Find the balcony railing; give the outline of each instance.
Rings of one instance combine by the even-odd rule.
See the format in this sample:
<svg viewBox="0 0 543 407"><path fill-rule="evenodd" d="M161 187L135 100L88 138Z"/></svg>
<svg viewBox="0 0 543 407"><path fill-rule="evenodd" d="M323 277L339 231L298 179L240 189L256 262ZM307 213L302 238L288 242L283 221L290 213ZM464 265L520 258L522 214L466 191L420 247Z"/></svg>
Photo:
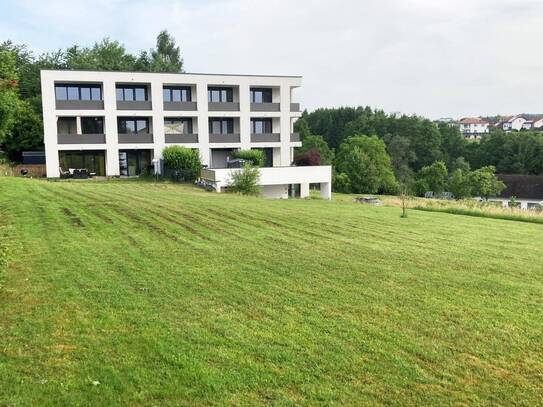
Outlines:
<svg viewBox="0 0 543 407"><path fill-rule="evenodd" d="M60 144L105 144L105 134L57 134L57 143Z"/></svg>
<svg viewBox="0 0 543 407"><path fill-rule="evenodd" d="M238 133L230 133L226 134L209 134L209 142L212 143L239 143L240 141L240 134Z"/></svg>
<svg viewBox="0 0 543 407"><path fill-rule="evenodd" d="M198 134L165 134L165 142L168 143L198 143Z"/></svg>
<svg viewBox="0 0 543 407"><path fill-rule="evenodd" d="M240 104L236 102L208 102L208 111L239 111L240 109Z"/></svg>
<svg viewBox="0 0 543 407"><path fill-rule="evenodd" d="M56 100L56 109L59 110L104 110L104 102L101 100Z"/></svg>
<svg viewBox="0 0 543 407"><path fill-rule="evenodd" d="M290 106L290 111L293 112L300 112L300 103L291 103Z"/></svg>
<svg viewBox="0 0 543 407"><path fill-rule="evenodd" d="M250 108L251 112L279 112L280 110L280 103L251 103Z"/></svg>
<svg viewBox="0 0 543 407"><path fill-rule="evenodd" d="M196 111L197 109L197 102L169 102L165 101L164 103L163 101L163 109L166 111Z"/></svg>
<svg viewBox="0 0 543 407"><path fill-rule="evenodd" d="M118 144L129 144L134 143L132 144L145 143L153 143L153 134L149 133L118 133Z"/></svg>
<svg viewBox="0 0 543 407"><path fill-rule="evenodd" d="M117 110L152 110L152 102L150 101L117 101Z"/></svg>
<svg viewBox="0 0 543 407"><path fill-rule="evenodd" d="M301 141L300 136L300 134L298 133L291 133L290 140L292 142L299 142Z"/></svg>
<svg viewBox="0 0 543 407"><path fill-rule="evenodd" d="M278 133L263 133L257 134L253 133L252 135L251 133L251 142L259 143L260 142L280 142L280 134Z"/></svg>

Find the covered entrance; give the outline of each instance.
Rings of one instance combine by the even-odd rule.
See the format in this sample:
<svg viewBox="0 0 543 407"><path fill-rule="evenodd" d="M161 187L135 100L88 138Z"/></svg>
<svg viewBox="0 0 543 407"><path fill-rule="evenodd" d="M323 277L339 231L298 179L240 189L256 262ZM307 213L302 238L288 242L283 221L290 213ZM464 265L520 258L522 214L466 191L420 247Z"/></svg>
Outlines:
<svg viewBox="0 0 543 407"><path fill-rule="evenodd" d="M119 150L119 167L121 176L138 176L142 174L150 173L151 163L151 150L142 149L144 150Z"/></svg>

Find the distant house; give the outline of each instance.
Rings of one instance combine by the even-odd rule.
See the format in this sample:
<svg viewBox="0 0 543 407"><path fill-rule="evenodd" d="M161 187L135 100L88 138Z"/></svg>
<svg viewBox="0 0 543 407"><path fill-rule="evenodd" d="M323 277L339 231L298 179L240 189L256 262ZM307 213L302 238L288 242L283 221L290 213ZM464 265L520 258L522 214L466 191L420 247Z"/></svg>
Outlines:
<svg viewBox="0 0 543 407"><path fill-rule="evenodd" d="M467 138L479 138L483 135L489 133L489 122L480 118L473 118L467 117L461 119L458 123L459 131Z"/></svg>
<svg viewBox="0 0 543 407"><path fill-rule="evenodd" d="M520 131L523 127L524 124L527 120L523 117L519 115L515 115L517 116L510 116L500 121L495 125L500 128L501 128L505 131Z"/></svg>
<svg viewBox="0 0 543 407"><path fill-rule="evenodd" d="M522 126L522 130L541 130L543 127L543 118L536 118L534 119L530 119L525 121Z"/></svg>
<svg viewBox="0 0 543 407"><path fill-rule="evenodd" d="M500 174L496 176L506 185L506 189L498 197L489 199L492 201L501 202L504 207L508 207L512 197L514 197L516 202L519 204L522 209L541 209L543 202L543 176L528 175Z"/></svg>

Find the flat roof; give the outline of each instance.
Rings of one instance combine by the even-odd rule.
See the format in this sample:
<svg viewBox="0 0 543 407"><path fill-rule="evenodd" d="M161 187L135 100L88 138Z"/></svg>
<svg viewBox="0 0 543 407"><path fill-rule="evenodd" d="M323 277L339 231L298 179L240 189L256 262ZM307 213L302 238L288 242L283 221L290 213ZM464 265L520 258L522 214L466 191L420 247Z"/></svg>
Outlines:
<svg viewBox="0 0 543 407"><path fill-rule="evenodd" d="M147 74L156 74L179 75L196 75L219 76L237 76L260 77L273 77L296 78L302 78L302 75L277 75L261 74L263 75L255 74L234 74L226 73L228 74L221 73L217 74L211 73L189 72L162 72L140 71L133 71L111 70L101 70L79 69L40 69L40 71L67 72L86 72L109 73L129 73L140 74L138 73Z"/></svg>

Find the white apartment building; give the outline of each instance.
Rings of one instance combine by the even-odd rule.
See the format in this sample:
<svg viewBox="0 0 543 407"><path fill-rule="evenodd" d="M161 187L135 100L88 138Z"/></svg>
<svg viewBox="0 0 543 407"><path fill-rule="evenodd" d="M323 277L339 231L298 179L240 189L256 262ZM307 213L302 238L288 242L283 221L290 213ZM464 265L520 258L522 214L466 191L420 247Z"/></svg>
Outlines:
<svg viewBox="0 0 543 407"><path fill-rule="evenodd" d="M489 133L489 122L484 120L480 118L473 118L462 118L458 123L459 129L462 134L467 138L479 138L483 135Z"/></svg>
<svg viewBox="0 0 543 407"><path fill-rule="evenodd" d="M41 80L47 176L53 178L69 168L83 168L102 176L136 176L149 167L154 159L161 159L163 148L176 144L198 150L202 161L208 168L202 172L202 177L212 183L219 193L227 187L232 170L225 168L235 149L262 149L267 163L260 169L263 194L269 197L308 196L310 183L320 183L322 196L329 199L331 195L331 166L291 167L294 148L301 146L299 135L293 132L293 124L301 115L300 106L293 98L294 90L302 85L300 76L235 75L208 74L41 70Z"/></svg>
<svg viewBox="0 0 543 407"><path fill-rule="evenodd" d="M510 116L499 122L498 122L497 126L502 128L503 130L507 132L512 131L520 131L523 127L524 123L527 121L524 117L520 116Z"/></svg>

